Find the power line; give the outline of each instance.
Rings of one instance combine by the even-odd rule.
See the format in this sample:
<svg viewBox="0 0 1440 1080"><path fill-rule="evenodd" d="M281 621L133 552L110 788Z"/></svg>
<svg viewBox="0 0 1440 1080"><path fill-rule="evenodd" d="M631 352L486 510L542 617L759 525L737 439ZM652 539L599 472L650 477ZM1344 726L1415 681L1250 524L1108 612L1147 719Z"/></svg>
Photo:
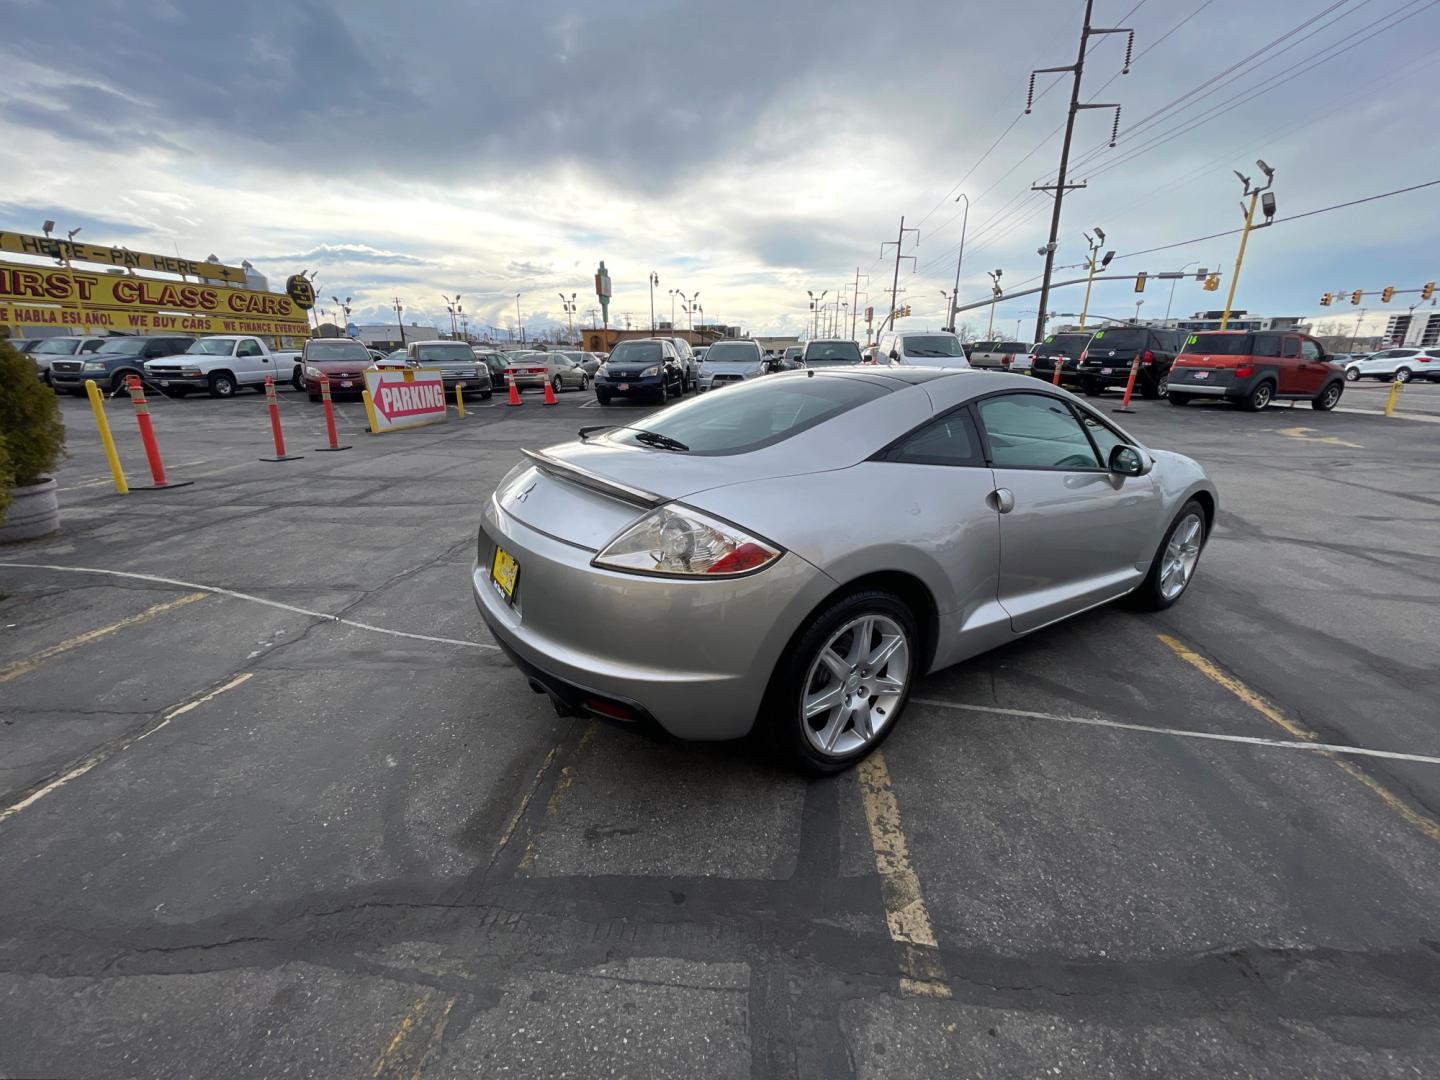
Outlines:
<svg viewBox="0 0 1440 1080"><path fill-rule="evenodd" d="M1284 217L1278 217L1264 227L1298 220L1427 188L1440 184L1440 178L1402 188ZM1242 227L1214 233L1208 235L1118 255L1111 262L1117 262L1121 260L1190 245L1237 234L1243 231Z"/></svg>

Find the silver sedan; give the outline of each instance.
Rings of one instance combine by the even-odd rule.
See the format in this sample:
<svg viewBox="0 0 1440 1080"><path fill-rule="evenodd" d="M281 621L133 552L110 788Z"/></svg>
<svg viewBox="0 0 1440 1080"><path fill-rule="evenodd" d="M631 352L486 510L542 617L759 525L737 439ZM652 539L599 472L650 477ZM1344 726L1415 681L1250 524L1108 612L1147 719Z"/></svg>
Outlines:
<svg viewBox="0 0 1440 1080"><path fill-rule="evenodd" d="M809 771L836 772L861 759L895 728L918 678L1126 594L1152 610L1170 606L1186 592L1216 515L1217 491L1198 463L1177 454L1147 448L1079 399L1026 377L958 369L849 369L787 373L734 386L527 456L504 479L483 509L472 581L474 600L495 638L537 691L548 694L562 714L601 717L694 739L739 738L758 724L779 749Z"/></svg>

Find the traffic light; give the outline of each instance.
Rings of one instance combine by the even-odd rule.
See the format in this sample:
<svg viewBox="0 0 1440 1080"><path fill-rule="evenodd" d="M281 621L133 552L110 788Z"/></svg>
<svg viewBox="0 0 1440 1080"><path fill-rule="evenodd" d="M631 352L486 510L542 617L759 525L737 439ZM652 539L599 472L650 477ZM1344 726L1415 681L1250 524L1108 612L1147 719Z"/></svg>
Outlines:
<svg viewBox="0 0 1440 1080"><path fill-rule="evenodd" d="M1137 293L1143 293L1145 288L1147 272L1139 272L1136 277L1134 291Z"/></svg>
<svg viewBox="0 0 1440 1080"><path fill-rule="evenodd" d="M1218 274L1212 274L1206 278L1203 287L1204 291L1214 291L1218 290L1220 280Z"/></svg>
<svg viewBox="0 0 1440 1080"><path fill-rule="evenodd" d="M1357 289L1352 292L1351 297L1351 301L1352 305L1357 305L1360 303L1363 296L1363 290Z"/></svg>
<svg viewBox="0 0 1440 1080"><path fill-rule="evenodd" d="M1382 302L1389 303L1393 297L1396 291L1393 286L1387 286L1382 290L1381 297Z"/></svg>
<svg viewBox="0 0 1440 1080"><path fill-rule="evenodd" d="M1430 300L1434 294L1436 286L1436 281L1430 281L1425 284L1422 289L1420 295L1422 300Z"/></svg>
<svg viewBox="0 0 1440 1080"><path fill-rule="evenodd" d="M1330 306L1332 303L1332 294L1328 292L1322 295L1320 302L1320 306Z"/></svg>

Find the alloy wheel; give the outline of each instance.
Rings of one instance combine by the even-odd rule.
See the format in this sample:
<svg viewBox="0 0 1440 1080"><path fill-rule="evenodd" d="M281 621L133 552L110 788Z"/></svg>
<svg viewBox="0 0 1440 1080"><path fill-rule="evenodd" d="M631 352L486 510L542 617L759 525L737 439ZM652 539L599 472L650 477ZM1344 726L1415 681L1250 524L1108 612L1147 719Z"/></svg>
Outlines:
<svg viewBox="0 0 1440 1080"><path fill-rule="evenodd" d="M1360 377L1360 372L1354 367L1345 369L1345 379L1348 381L1357 381Z"/></svg>
<svg viewBox="0 0 1440 1080"><path fill-rule="evenodd" d="M1185 516L1171 532L1162 561L1159 583L1160 594L1168 601L1176 599L1187 587L1199 558L1203 536L1203 522L1198 514L1192 513Z"/></svg>
<svg viewBox="0 0 1440 1080"><path fill-rule="evenodd" d="M1268 383L1264 383L1256 389L1254 396L1254 401L1256 410L1263 410L1270 403L1272 396L1272 391Z"/></svg>
<svg viewBox="0 0 1440 1080"><path fill-rule="evenodd" d="M905 630L895 621L883 615L861 615L844 624L829 639L813 661L803 684L800 707L802 731L812 748L827 756L845 756L874 742L896 714L909 681L909 642Z"/></svg>
<svg viewBox="0 0 1440 1080"><path fill-rule="evenodd" d="M1338 402L1341 395L1341 390L1338 384L1332 384L1324 393L1321 400L1322 408L1326 410L1333 408Z"/></svg>
<svg viewBox="0 0 1440 1080"><path fill-rule="evenodd" d="M1409 368L1400 367L1394 374L1394 379L1396 382L1405 383L1411 380L1412 373Z"/></svg>

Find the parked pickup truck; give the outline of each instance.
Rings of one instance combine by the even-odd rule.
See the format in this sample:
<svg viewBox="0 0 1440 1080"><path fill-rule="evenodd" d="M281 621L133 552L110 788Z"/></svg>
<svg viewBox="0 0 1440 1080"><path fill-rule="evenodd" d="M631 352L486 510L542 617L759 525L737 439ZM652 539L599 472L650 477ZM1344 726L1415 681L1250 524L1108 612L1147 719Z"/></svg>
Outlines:
<svg viewBox="0 0 1440 1080"><path fill-rule="evenodd" d="M50 383L56 390L84 396L86 380L94 380L104 392L115 394L124 390L129 375L144 376L143 365L146 360L171 356L191 346L195 340L191 335L159 335L155 336L119 336L107 338L96 352L73 358L58 358L51 362Z"/></svg>
<svg viewBox="0 0 1440 1080"><path fill-rule="evenodd" d="M183 396L196 389L205 389L214 397L231 397L244 385L263 393L265 377L270 375L276 384L293 383L301 354L294 351L272 351L260 338L246 335L218 335L199 339L183 353L148 361L144 365L148 380L167 393Z"/></svg>
<svg viewBox="0 0 1440 1080"><path fill-rule="evenodd" d="M1030 344L1014 341L994 340L973 342L967 349L968 358L972 367L1005 371L1026 371L1029 366L1029 358L1033 348Z"/></svg>

